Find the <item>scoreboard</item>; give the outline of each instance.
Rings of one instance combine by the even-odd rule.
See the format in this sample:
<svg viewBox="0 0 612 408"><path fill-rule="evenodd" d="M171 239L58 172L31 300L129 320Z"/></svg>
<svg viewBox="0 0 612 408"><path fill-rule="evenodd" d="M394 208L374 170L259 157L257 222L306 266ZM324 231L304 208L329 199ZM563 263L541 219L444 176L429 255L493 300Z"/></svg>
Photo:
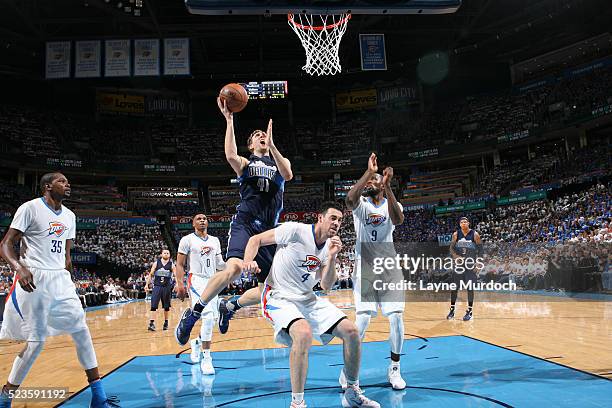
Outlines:
<svg viewBox="0 0 612 408"><path fill-rule="evenodd" d="M240 83L246 90L250 99L281 99L286 98L288 91L287 81L266 81L262 82L256 82Z"/></svg>

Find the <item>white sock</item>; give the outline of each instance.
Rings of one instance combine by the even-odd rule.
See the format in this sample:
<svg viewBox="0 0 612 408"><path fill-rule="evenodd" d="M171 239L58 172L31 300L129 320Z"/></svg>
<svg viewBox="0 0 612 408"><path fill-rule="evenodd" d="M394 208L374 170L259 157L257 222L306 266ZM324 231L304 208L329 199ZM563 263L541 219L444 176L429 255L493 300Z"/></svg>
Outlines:
<svg viewBox="0 0 612 408"><path fill-rule="evenodd" d="M211 357L210 349L204 349L206 350L202 350L203 356L203 358L207 359Z"/></svg>
<svg viewBox="0 0 612 408"><path fill-rule="evenodd" d="M304 394L303 392L301 393L292 393L292 402L299 403L301 403L304 399Z"/></svg>

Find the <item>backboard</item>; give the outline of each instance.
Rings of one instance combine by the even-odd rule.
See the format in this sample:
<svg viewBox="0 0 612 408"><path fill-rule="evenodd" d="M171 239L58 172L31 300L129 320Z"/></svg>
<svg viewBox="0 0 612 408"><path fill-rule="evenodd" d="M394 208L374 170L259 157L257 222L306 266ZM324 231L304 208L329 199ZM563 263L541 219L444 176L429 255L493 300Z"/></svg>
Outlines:
<svg viewBox="0 0 612 408"><path fill-rule="evenodd" d="M342 14L346 13L357 14L444 14L456 12L461 4L461 0L336 0L196 0L185 0L186 7L191 14L220 15L236 14L241 15L265 15L294 13L299 14Z"/></svg>

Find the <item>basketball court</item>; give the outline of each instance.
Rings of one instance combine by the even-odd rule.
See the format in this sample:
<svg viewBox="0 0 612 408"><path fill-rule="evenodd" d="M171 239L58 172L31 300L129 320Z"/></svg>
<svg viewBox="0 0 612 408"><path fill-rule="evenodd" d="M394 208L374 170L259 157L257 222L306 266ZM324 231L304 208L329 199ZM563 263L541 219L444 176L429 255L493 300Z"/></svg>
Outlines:
<svg viewBox="0 0 612 408"><path fill-rule="evenodd" d="M460 320L446 321L447 302L408 302L404 319L406 329L402 373L409 386L403 391L393 391L385 381L388 353L388 322L382 317L374 318L366 335L363 350L361 381L363 388L384 407L424 406L483 407L495 406L512 407L562 406L603 407L612 405L612 358L609 352L612 310L609 300L576 299L534 295L488 294L492 301L478 303L474 320L466 323ZM291 398L288 364L288 349L274 344L272 329L255 308L240 311L225 336L214 330L212 348L216 376L201 376L198 364L193 365L189 359L189 348L181 348L175 342L172 331L146 332L148 303L144 300L101 308L87 312L87 322L91 330L108 394L117 396L122 407L186 407L190 406L273 407L287 406ZM90 397L69 336L50 339L23 386L69 387L69 398L58 407L86 407ZM341 346L335 341L328 347L312 347L306 388L311 406L327 407L340 406L341 390L337 382L342 362ZM353 319L352 294L348 289L332 292L329 298ZM14 355L21 348L20 344L3 342L0 363L3 375L7 375ZM171 318L172 327L187 303L174 300ZM39 407L51 405L29 403L23 407Z"/></svg>

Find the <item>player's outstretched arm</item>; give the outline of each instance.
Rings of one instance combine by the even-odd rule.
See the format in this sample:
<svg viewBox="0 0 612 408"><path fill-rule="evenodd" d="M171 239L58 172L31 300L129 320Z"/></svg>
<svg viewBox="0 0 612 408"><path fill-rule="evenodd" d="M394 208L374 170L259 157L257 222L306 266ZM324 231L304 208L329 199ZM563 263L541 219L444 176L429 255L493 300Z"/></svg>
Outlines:
<svg viewBox="0 0 612 408"><path fill-rule="evenodd" d="M177 260L175 269L176 289L177 296L180 300L184 300L186 295L186 290L184 285L184 281L185 271L184 266L186 262L186 255L178 251L177 256Z"/></svg>
<svg viewBox="0 0 612 408"><path fill-rule="evenodd" d="M20 263L17 255L14 249L18 242L20 242L23 235L21 231L10 227L9 230L0 244L0 255L9 265L12 271L15 272L21 286L26 292L31 292L36 288L33 282L33 275L28 269Z"/></svg>
<svg viewBox="0 0 612 408"><path fill-rule="evenodd" d="M291 162L281 154L275 145L273 140L272 123L272 119L270 119L268 124L267 133L269 137L270 145L270 152L276 163L278 168L279 172L285 181L290 181L293 177L291 166Z"/></svg>
<svg viewBox="0 0 612 408"><path fill-rule="evenodd" d="M376 154L372 153L368 160L368 167L366 171L362 176L357 182L356 184L352 186L347 195L346 200L346 206L352 210L356 208L359 202L359 199L369 179L378 171L377 160Z"/></svg>
<svg viewBox="0 0 612 408"><path fill-rule="evenodd" d="M272 229L253 236L249 240L245 249L244 259L243 264L243 271L253 273L259 273L260 270L255 260L254 260L260 247L270 245L276 244L275 229Z"/></svg>
<svg viewBox="0 0 612 408"><path fill-rule="evenodd" d="M332 288L337 279L336 275L335 264L337 255L342 248L342 242L338 236L335 236L330 239L329 251L328 256L328 261L322 269L321 274L321 288L326 291Z"/></svg>
<svg viewBox="0 0 612 408"><path fill-rule="evenodd" d="M383 184L385 192L386 197L388 201L388 206L390 218L394 226L401 225L404 221L404 217L403 210L401 206L398 202L391 187L391 181L393 178L393 167L387 167L383 172Z"/></svg>
<svg viewBox="0 0 612 408"><path fill-rule="evenodd" d="M227 108L226 101L219 98L217 98L218 107L226 119L226 131L224 145L226 159L232 168L238 176L241 176L244 168L248 163L247 159L238 155L238 152L235 138L233 118L233 113Z"/></svg>

